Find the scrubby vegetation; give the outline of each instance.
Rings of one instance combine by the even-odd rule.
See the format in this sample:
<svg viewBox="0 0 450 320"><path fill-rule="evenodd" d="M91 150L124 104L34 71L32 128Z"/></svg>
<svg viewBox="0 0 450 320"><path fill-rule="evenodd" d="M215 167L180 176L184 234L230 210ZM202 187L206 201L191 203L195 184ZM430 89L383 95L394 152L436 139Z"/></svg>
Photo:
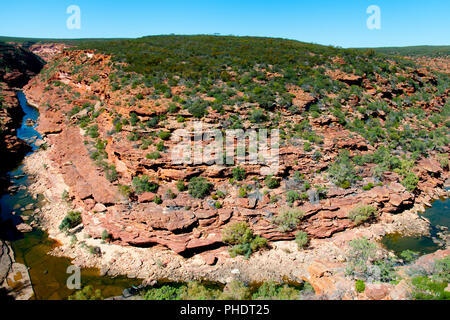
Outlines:
<svg viewBox="0 0 450 320"><path fill-rule="evenodd" d="M396 261L389 257L380 257L377 253L377 248L376 244L363 237L350 241L350 252L347 260L346 273L347 275L359 280L362 280L366 282L390 282L396 280L398 277L394 269Z"/></svg>
<svg viewBox="0 0 450 320"><path fill-rule="evenodd" d="M229 249L230 254L233 258L237 255L243 255L248 258L252 253L258 250L267 246L267 240L259 236L253 234L253 232L246 222L237 222L232 224L223 230L222 235L222 242L232 245Z"/></svg>
<svg viewBox="0 0 450 320"><path fill-rule="evenodd" d="M450 255L442 259L435 260L433 267L429 270L414 268L416 269L409 270L409 273L412 277L410 281L413 287L411 294L411 297L418 300L450 300L450 292L446 290L447 287L450 280Z"/></svg>
<svg viewBox="0 0 450 320"><path fill-rule="evenodd" d="M298 231L296 235L295 240L297 244L299 249L301 249L308 245L309 240L308 235L307 233L303 231Z"/></svg>
<svg viewBox="0 0 450 320"><path fill-rule="evenodd" d="M188 190L190 195L195 198L205 198L210 192L212 188L212 184L209 183L205 178L201 177L195 177L190 180L188 187Z"/></svg>
<svg viewBox="0 0 450 320"><path fill-rule="evenodd" d="M62 221L59 227L60 230L68 230L73 228L82 223L81 213L74 211L69 211Z"/></svg>
<svg viewBox="0 0 450 320"><path fill-rule="evenodd" d="M273 217L272 222L278 226L280 230L284 232L289 231L291 231L297 227L304 215L304 212L301 210L293 208L286 208L281 210L280 210L279 214Z"/></svg>
<svg viewBox="0 0 450 320"><path fill-rule="evenodd" d="M97 289L96 291L92 286L86 286L79 290L77 291L72 295L68 297L68 300L101 300L105 299L102 296L101 290Z"/></svg>
<svg viewBox="0 0 450 320"><path fill-rule="evenodd" d="M234 280L225 286L218 284L206 282L173 283L156 285L155 287L146 290L141 296L146 300L300 300L306 297L314 296L314 292L309 283L289 284L270 281L258 284L247 284L238 280Z"/></svg>
<svg viewBox="0 0 450 320"><path fill-rule="evenodd" d="M137 194L141 194L145 192L151 192L156 193L159 187L159 186L156 182L152 182L148 176L144 175L142 176L133 178L133 186L134 190Z"/></svg>
<svg viewBox="0 0 450 320"><path fill-rule="evenodd" d="M377 215L377 210L373 206L363 205L358 207L354 208L349 212L348 217L357 225L358 225L367 221L372 218L376 217Z"/></svg>

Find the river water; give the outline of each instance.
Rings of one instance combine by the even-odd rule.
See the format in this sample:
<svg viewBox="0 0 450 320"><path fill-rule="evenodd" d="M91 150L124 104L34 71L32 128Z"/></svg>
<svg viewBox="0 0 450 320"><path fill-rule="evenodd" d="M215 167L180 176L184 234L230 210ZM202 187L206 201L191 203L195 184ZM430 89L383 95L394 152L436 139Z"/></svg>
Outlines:
<svg viewBox="0 0 450 320"><path fill-rule="evenodd" d="M389 234L384 237L381 242L387 249L391 250L398 255L405 250L411 250L419 253L422 255L432 253L439 249L443 248L443 244L438 241L439 235L437 235L443 231L440 227L450 229L450 199L440 199L433 202L431 207L426 209L425 212L420 215L430 221L430 235L426 236L404 236L400 234Z"/></svg>
<svg viewBox="0 0 450 320"><path fill-rule="evenodd" d="M44 201L43 197L34 198L28 193L27 188L30 183L27 176L23 171L22 164L8 174L17 191L11 194L5 194L0 197L0 217L6 226L3 231L2 237L11 242L15 255L16 261L25 265L29 268L29 272L34 292L33 299L44 300L60 300L67 299L74 291L67 288L66 283L70 274L66 272L71 263L71 259L52 256L47 253L57 246L56 242L48 238L47 234L41 230L34 228L32 232L23 234L17 231L16 226L26 219L28 224L33 221L33 211L43 205ZM81 286L90 285L102 291L102 296L106 298L121 295L124 289L140 283L141 281L124 277L118 277L100 276L100 270L93 268L81 270ZM34 142L41 137L35 129L35 125L27 125L28 121L36 122L39 116L38 111L27 104L25 95L19 91L18 96L22 108L25 114L21 126L17 131L18 137L28 142L32 147L32 153L39 149Z"/></svg>

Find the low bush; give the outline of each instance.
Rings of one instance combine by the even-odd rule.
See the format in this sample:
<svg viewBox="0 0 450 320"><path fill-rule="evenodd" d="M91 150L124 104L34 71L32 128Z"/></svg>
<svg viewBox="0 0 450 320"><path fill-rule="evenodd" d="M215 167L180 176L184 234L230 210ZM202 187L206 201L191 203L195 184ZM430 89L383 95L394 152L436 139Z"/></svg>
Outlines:
<svg viewBox="0 0 450 320"><path fill-rule="evenodd" d="M158 135L161 140L168 141L170 138L171 137L171 133L168 131L161 131Z"/></svg>
<svg viewBox="0 0 450 320"><path fill-rule="evenodd" d="M161 154L157 151L153 152L152 152L146 155L146 157L147 159L156 160L161 158Z"/></svg>
<svg viewBox="0 0 450 320"><path fill-rule="evenodd" d="M141 194L145 192L151 192L156 193L159 187L157 183L149 181L149 177L145 175L142 176L133 178L133 184L134 190L137 194Z"/></svg>
<svg viewBox="0 0 450 320"><path fill-rule="evenodd" d="M267 187L271 189L275 189L279 187L280 185L280 183L278 179L273 177L274 176L270 175L265 178L265 183Z"/></svg>
<svg viewBox="0 0 450 320"><path fill-rule="evenodd" d="M210 192L212 188L212 184L208 183L206 179L202 177L195 177L191 179L189 183L188 188L189 193L192 197L201 199L206 197Z"/></svg>
<svg viewBox="0 0 450 320"><path fill-rule="evenodd" d="M291 190L286 193L286 200L289 205L291 205L296 201L300 199L300 195L297 191Z"/></svg>
<svg viewBox="0 0 450 320"><path fill-rule="evenodd" d="M237 167L236 167L232 169L232 174L234 179L238 181L240 181L244 180L246 176L246 172L243 168Z"/></svg>
<svg viewBox="0 0 450 320"><path fill-rule="evenodd" d="M280 210L280 213L272 218L272 222L278 226L280 230L284 232L291 231L297 227L300 221L303 217L305 213L301 210L288 208L290 209L284 209Z"/></svg>
<svg viewBox="0 0 450 320"><path fill-rule="evenodd" d="M222 235L222 242L232 245L229 249L230 254L233 258L238 255L243 255L248 258L252 253L258 250L267 246L267 240L259 236L254 235L252 231L246 222L237 222L230 225L223 230Z"/></svg>
<svg viewBox="0 0 450 320"><path fill-rule="evenodd" d="M356 179L356 175L354 166L349 156L348 152L342 152L330 167L328 171L328 175L332 182L338 186L345 189L349 188Z"/></svg>
<svg viewBox="0 0 450 320"><path fill-rule="evenodd" d="M143 295L144 300L162 300L160 301L169 300L181 300L181 298L187 286L183 285L164 285L158 288L152 288L146 291Z"/></svg>
<svg viewBox="0 0 450 320"><path fill-rule="evenodd" d="M269 281L261 285L256 292L252 295L252 299L257 300L296 300L300 299L300 293L301 291L295 288L291 287L286 284L282 285L273 281Z"/></svg>
<svg viewBox="0 0 450 320"><path fill-rule="evenodd" d="M300 232L297 232L295 240L297 244L299 249L301 249L305 247L308 243L309 242L308 235L307 233L303 231L298 231Z"/></svg>
<svg viewBox="0 0 450 320"><path fill-rule="evenodd" d="M102 296L101 290L97 289L96 291L92 286L86 286L82 289L77 291L72 295L68 297L68 300L80 300L84 301L91 300L101 300L105 299Z"/></svg>
<svg viewBox="0 0 450 320"><path fill-rule="evenodd" d="M355 283L355 288L358 293L361 293L365 291L365 285L364 281L360 280L357 280Z"/></svg>
<svg viewBox="0 0 450 320"><path fill-rule="evenodd" d="M357 225L361 224L366 221L377 216L377 209L371 206L365 205L354 208L349 212L348 217L350 219Z"/></svg>
<svg viewBox="0 0 450 320"><path fill-rule="evenodd" d="M187 188L184 182L185 181L180 180L178 181L177 181L176 185L177 189L179 192L183 192L187 190Z"/></svg>
<svg viewBox="0 0 450 320"><path fill-rule="evenodd" d="M401 183L409 192L413 192L416 188L419 181L419 178L412 172L408 172L401 181Z"/></svg>
<svg viewBox="0 0 450 320"><path fill-rule="evenodd" d="M62 221L59 227L60 230L68 230L73 228L82 223L81 213L74 211L69 211Z"/></svg>

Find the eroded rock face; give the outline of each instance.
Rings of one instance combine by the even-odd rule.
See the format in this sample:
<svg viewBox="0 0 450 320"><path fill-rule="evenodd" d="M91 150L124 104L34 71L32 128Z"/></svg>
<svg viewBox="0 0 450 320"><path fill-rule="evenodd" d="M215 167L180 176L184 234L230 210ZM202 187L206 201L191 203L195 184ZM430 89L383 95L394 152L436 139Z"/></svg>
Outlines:
<svg viewBox="0 0 450 320"><path fill-rule="evenodd" d="M12 264L12 260L10 256L11 249L4 241L0 239L0 286L6 278L10 270Z"/></svg>
<svg viewBox="0 0 450 320"><path fill-rule="evenodd" d="M361 205L370 205L376 208L380 219L386 214L393 214L412 206L420 197L420 192L441 187L448 173L432 159L425 159L421 169L416 170L421 179L416 193L410 193L399 183L400 175L386 171L383 185L364 192L361 183L349 189L343 189L330 184L323 173L343 148L349 151L351 155L372 153L375 149L364 137L341 126L338 118L330 113L310 120L281 106L278 111L285 117L283 124L295 125L307 119L311 128L323 141L320 146L321 157L315 158L315 151L305 151L303 140L293 138L289 144L280 145L280 168L275 177L281 181L281 187L270 191L270 196L264 194L264 179L261 175L261 165L242 164L247 176L244 181L232 184L228 180L233 177L232 167L200 164L183 165L175 164L169 152L176 142L158 137L161 132L184 128L188 131L193 130L192 115L183 108L172 114L168 110L172 100L162 96L156 100L144 98L154 94L153 90L144 86L125 90L113 90L115 74L110 57L90 51L64 51L54 55L49 61L63 62L46 75L35 79L25 89L29 101L40 109L38 131L45 135L45 139L49 146L48 155L63 177L74 206L82 211L84 228L94 237L100 238L105 230L116 243L140 247L163 246L186 256L222 246L221 235L223 228L237 221L247 221L255 233L271 241L292 240L298 230L306 231L311 239L327 238L347 229L355 227L355 223L348 217L349 211ZM319 196L315 187L307 191L306 198L294 200L293 207L304 212L304 218L294 231L282 232L271 219L287 206L285 194L290 188L290 177L295 170L305 175L313 185L328 185L327 196ZM176 181L186 181L197 176L206 177L222 195L201 200L195 199L186 191L178 191ZM381 77L377 82L382 92L373 91L363 77L336 72L332 74L332 78L345 84L361 86L369 95L389 95L393 90ZM122 195L118 186L131 186L134 177L145 175L160 185L157 191ZM289 87L288 91L294 96L293 103L302 110L317 102L314 96L297 87ZM228 124L229 120L215 110L203 118L204 130L210 130ZM105 143L103 162L115 166L117 180L108 181L104 165L98 165L98 143ZM255 105L245 102L238 110L226 107L226 111L242 116ZM366 165L360 174L364 181L373 181L372 175L373 165ZM178 86L171 88L172 95L181 95L186 88ZM350 113L358 103L357 97L353 97L347 107ZM239 188L248 184L251 189L246 196L241 196ZM155 116L168 116L160 123L153 122ZM134 126L129 120L133 117L144 126ZM242 126L249 129L253 124L245 118ZM150 139L147 144L135 137L136 135ZM93 125L97 126L97 132L88 132ZM385 116L382 110L377 110L381 119ZM165 144L157 150L156 143ZM177 117L183 117L183 122L178 121ZM210 97L204 97L206 101L212 101Z"/></svg>

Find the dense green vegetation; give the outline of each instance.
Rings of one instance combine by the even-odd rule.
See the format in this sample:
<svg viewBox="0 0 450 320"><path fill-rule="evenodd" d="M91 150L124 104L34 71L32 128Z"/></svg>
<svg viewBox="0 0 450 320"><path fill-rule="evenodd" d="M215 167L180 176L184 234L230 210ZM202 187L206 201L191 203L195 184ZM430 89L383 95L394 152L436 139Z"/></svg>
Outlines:
<svg viewBox="0 0 450 320"><path fill-rule="evenodd" d="M407 47L388 47L372 48L377 52L391 55L410 56L414 57L415 56L426 56L433 57L450 56L450 46L411 46ZM365 50L367 49L362 49Z"/></svg>
<svg viewBox="0 0 450 320"><path fill-rule="evenodd" d="M415 65L412 61L389 55L379 54L374 50L342 49L283 39L203 35L193 36L170 36L147 36L139 39L77 40L75 49L94 49L113 56L112 72L109 76L112 89L128 94L132 90L141 91L126 101L128 106L145 106L152 101L159 107L162 99L166 99L167 113L142 120L134 111L127 117L110 111L115 119L111 136L129 126L127 139L136 144L135 148L148 149L147 159L157 161L168 151L164 141L170 140L171 134L164 128L170 115L175 116L180 124L190 119L188 115L176 115L183 109L196 118L203 118L214 111L227 115L226 120L218 120L226 130L244 128L244 121L249 120L252 126L263 126L267 128L280 128L281 145L299 145L315 161L320 162L324 155L322 147L324 140L310 120L332 115L337 119L337 125L365 138L376 150L372 153L351 155L344 151L326 167L329 181L342 188L358 187L368 190L383 183L385 171L393 171L399 174L401 183L411 192L416 191L419 180L412 169L419 158L429 156L430 150L443 153L450 140L448 133L450 108L449 102L433 105L434 111L430 117L421 104L430 102L437 96L443 96L450 86L449 75L435 73L436 80L424 82L413 76ZM366 87L360 83L347 84L342 81L333 80L329 73L335 71L361 76L371 83L375 92L369 94ZM307 188L294 188L286 190L286 202L291 206L298 201L307 199ZM302 108L294 104L293 85L313 96L314 101ZM366 164L376 164L371 173L376 182L361 186L361 172ZM188 192L195 197L204 198L209 194L207 185L194 183ZM117 177L116 169L99 162L109 180L114 182ZM98 140L98 128L83 119L88 136ZM280 179L268 176L264 184L270 189L280 188ZM231 171L235 182L246 178L245 170L236 167ZM290 114L303 115L303 121L286 124L283 117ZM448 158L442 156L442 167L448 166ZM349 109L350 100L358 102ZM411 90L408 94L403 88Z"/></svg>
<svg viewBox="0 0 450 320"><path fill-rule="evenodd" d="M237 222L230 225L223 230L222 235L222 240L223 242L231 245L229 252L232 257L234 257L237 255L243 255L248 258L254 252L258 250L267 246L268 244L266 239L256 235L255 236L253 232L246 222Z"/></svg>
<svg viewBox="0 0 450 320"><path fill-rule="evenodd" d="M352 209L349 213L348 217L357 225L358 225L367 221L372 218L375 218L377 215L377 209L371 206L363 205Z"/></svg>
<svg viewBox="0 0 450 320"><path fill-rule="evenodd" d="M146 290L142 295L145 300L299 300L315 294L309 283L293 284L279 283L272 281L265 282L260 284L248 284L235 280L225 286L213 283L205 282L173 283L163 284L159 284L152 288Z"/></svg>
<svg viewBox="0 0 450 320"><path fill-rule="evenodd" d="M205 198L210 192L213 186L210 182L209 184L206 179L202 177L195 177L190 180L188 187L188 190L190 195L195 198Z"/></svg>
<svg viewBox="0 0 450 320"><path fill-rule="evenodd" d="M84 300L82 301L91 300L101 300L105 299L102 296L101 290L96 290L91 286L86 286L79 290L77 291L72 295L68 297L68 300Z"/></svg>
<svg viewBox="0 0 450 320"><path fill-rule="evenodd" d="M412 298L420 300L450 300L450 292L445 290L448 286L450 279L450 256L444 257L446 258L435 260L435 261L431 269L417 268L409 270L410 277L412 275L411 283L413 287Z"/></svg>
<svg viewBox="0 0 450 320"><path fill-rule="evenodd" d="M143 176L133 178L133 185L134 189L137 194L141 194L145 192L152 192L154 193L158 191L159 185L155 182L150 181L148 176L143 175Z"/></svg>
<svg viewBox="0 0 450 320"><path fill-rule="evenodd" d="M361 280L367 282L389 282L397 280L398 276L394 268L396 261L390 257L382 257L377 254L377 245L366 238L365 237L356 239L350 241L350 252L347 259L346 274L358 280Z"/></svg>
<svg viewBox="0 0 450 320"><path fill-rule="evenodd" d="M281 231L285 232L294 230L298 225L303 217L305 213L301 210L293 208L288 208L286 209L281 209L279 213L275 216L272 218L272 222L278 226Z"/></svg>
<svg viewBox="0 0 450 320"><path fill-rule="evenodd" d="M59 227L60 230L65 230L65 231L73 228L82 223L81 213L74 211L69 211L62 221Z"/></svg>

